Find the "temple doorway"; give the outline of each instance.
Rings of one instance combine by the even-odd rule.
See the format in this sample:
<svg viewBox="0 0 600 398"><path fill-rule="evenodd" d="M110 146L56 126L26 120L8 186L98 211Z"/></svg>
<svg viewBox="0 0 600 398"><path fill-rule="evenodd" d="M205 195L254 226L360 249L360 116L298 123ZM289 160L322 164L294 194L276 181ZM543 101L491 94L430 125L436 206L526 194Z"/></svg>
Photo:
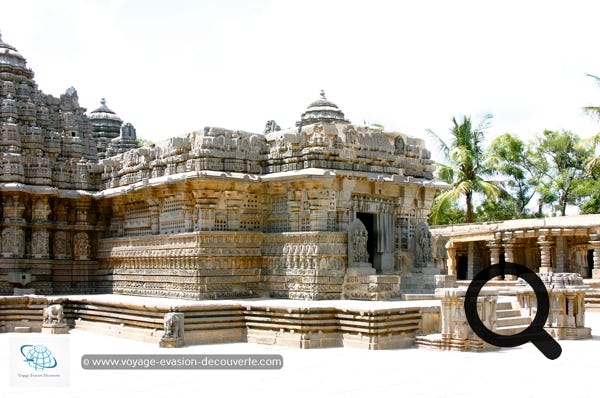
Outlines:
<svg viewBox="0 0 600 398"><path fill-rule="evenodd" d="M462 255L463 256L458 256L457 267L457 280L466 280L467 278L468 264L468 256Z"/></svg>
<svg viewBox="0 0 600 398"><path fill-rule="evenodd" d="M367 247L369 258L368 262L375 266L374 261L376 249L376 234L374 224L375 215L371 213L356 212L356 216L364 225L366 229L368 234Z"/></svg>
<svg viewBox="0 0 600 398"><path fill-rule="evenodd" d="M587 267L588 271L587 278L592 278L593 262L593 256L594 250L588 250L587 253Z"/></svg>

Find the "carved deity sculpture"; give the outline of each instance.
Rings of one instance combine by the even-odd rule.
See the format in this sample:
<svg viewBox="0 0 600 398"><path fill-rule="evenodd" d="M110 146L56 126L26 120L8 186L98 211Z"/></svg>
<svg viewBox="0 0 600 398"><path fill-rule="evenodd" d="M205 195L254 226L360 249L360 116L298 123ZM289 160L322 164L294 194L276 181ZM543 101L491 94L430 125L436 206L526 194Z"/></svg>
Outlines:
<svg viewBox="0 0 600 398"><path fill-rule="evenodd" d="M265 135L272 132L280 131L281 129L279 125L273 120L268 120L265 126L264 133Z"/></svg>
<svg viewBox="0 0 600 398"><path fill-rule="evenodd" d="M425 222L419 222L416 228L415 235L415 267L420 268L427 266L432 260L432 237L427 225Z"/></svg>
<svg viewBox="0 0 600 398"><path fill-rule="evenodd" d="M37 230L32 233L32 247L31 247L33 255L42 256L48 255L49 250L49 246L48 242L49 238L49 232L46 230Z"/></svg>
<svg viewBox="0 0 600 398"><path fill-rule="evenodd" d="M89 259L90 253L90 246L88 234L84 232L80 232L75 235L74 255L75 259Z"/></svg>
<svg viewBox="0 0 600 398"><path fill-rule="evenodd" d="M368 241L367 231L360 231L355 234L354 240L354 244L355 248L354 253L354 262L368 262L367 239Z"/></svg>
<svg viewBox="0 0 600 398"><path fill-rule="evenodd" d="M355 219L348 227L348 267L359 267L363 264L368 264L369 256L367 245L368 237L368 233L365 226L359 219Z"/></svg>
<svg viewBox="0 0 600 398"><path fill-rule="evenodd" d="M395 138L395 149L394 151L395 155L404 155L405 151L405 143L403 137L399 136Z"/></svg>

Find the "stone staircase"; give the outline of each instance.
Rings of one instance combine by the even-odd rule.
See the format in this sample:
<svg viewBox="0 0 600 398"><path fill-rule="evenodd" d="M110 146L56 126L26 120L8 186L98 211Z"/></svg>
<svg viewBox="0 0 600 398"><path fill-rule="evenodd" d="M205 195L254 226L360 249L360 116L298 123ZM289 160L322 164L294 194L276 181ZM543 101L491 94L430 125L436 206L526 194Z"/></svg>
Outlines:
<svg viewBox="0 0 600 398"><path fill-rule="evenodd" d="M516 299L511 297L501 297L498 301L496 309L497 318L496 325L496 333L502 335L514 335L526 329L530 325L532 318L528 316L521 316L521 309Z"/></svg>

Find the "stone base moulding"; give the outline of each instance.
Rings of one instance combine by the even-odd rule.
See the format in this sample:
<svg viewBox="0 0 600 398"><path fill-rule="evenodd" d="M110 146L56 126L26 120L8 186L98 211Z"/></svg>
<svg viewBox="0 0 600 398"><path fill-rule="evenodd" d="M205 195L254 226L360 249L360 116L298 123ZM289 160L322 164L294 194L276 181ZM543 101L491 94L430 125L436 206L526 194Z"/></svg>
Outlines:
<svg viewBox="0 0 600 398"><path fill-rule="evenodd" d="M132 297L113 295L95 295L91 296L69 296L62 299L66 321L71 327L92 332L144 341L166 347L178 347L184 345L247 342L301 348L352 347L370 349L389 349L410 347L414 344L415 336L424 331L435 331L432 326L439 318L439 308L436 301L418 302L372 302L350 301L300 302L293 300L258 299L192 302L184 300ZM45 297L36 297L36 301L43 301ZM4 313L0 311L0 319Z"/></svg>

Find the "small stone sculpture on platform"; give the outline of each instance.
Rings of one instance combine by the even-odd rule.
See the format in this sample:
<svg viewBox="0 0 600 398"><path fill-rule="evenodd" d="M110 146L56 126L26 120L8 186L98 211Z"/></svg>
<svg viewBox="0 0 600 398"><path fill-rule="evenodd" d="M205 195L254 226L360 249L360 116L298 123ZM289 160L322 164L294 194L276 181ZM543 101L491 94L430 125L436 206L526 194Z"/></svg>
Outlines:
<svg viewBox="0 0 600 398"><path fill-rule="evenodd" d="M173 348L182 347L184 344L184 313L180 312L171 312L164 315L164 332L163 336L160 341L159 346L166 348Z"/></svg>
<svg viewBox="0 0 600 398"><path fill-rule="evenodd" d="M43 312L42 333L49 334L68 334L68 327L64 313L63 306L60 304L52 304L45 308Z"/></svg>

